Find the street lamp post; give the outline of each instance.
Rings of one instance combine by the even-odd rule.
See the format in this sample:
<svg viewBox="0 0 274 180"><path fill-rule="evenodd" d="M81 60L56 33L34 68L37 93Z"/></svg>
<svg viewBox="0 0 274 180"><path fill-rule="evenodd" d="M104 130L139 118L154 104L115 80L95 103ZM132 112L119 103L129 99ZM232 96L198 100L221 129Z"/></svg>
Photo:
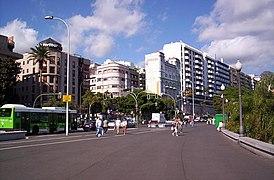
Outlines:
<svg viewBox="0 0 274 180"><path fill-rule="evenodd" d="M225 86L222 84L220 88L222 92L221 96L222 102L222 113L223 119L222 117L224 124L224 128L226 125L226 124L224 112L224 96L223 91L225 90Z"/></svg>
<svg viewBox="0 0 274 180"><path fill-rule="evenodd" d="M174 113L175 111L174 115L175 114L174 118L176 118L176 101L174 97L169 94L164 93L161 95L165 95L168 96L173 100L174 104Z"/></svg>
<svg viewBox="0 0 274 180"><path fill-rule="evenodd" d="M132 97L135 101L135 112L136 110L135 116L137 124L137 128L139 125L139 124L138 120L139 122L138 117L138 101L137 100L139 95L143 92L145 91L142 91L137 94L133 93L135 92L130 92L129 95L132 96Z"/></svg>
<svg viewBox="0 0 274 180"><path fill-rule="evenodd" d="M238 60L235 66L235 67L237 71L238 77L238 81L239 97L239 107L240 123L240 129L239 136L242 137L243 137L243 129L242 114L242 108L241 93L241 83L240 76L240 72L242 68L242 65L239 60Z"/></svg>
<svg viewBox="0 0 274 180"><path fill-rule="evenodd" d="M45 19L49 19L50 20L55 19L53 20L58 20L64 23L67 29L67 35L68 45L67 62L67 83L66 94L68 97L69 93L69 72L70 56L70 32L68 24L62 19L57 17L51 16L45 16ZM69 116L68 111L69 113L69 107L68 103L70 102L66 101L66 136L68 136L68 122Z"/></svg>

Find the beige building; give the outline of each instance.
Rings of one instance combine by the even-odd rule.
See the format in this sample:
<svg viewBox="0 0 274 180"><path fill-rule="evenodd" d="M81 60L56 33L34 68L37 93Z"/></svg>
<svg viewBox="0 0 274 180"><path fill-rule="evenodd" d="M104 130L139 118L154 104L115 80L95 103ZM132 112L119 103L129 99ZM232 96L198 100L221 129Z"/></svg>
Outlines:
<svg viewBox="0 0 274 180"><path fill-rule="evenodd" d="M123 95L125 89L138 88L139 86L139 76L137 70L132 63L127 62L123 61L118 61L106 60L102 65L96 64L92 64L90 68L91 75L90 76L90 90L95 93L100 92L98 93L103 93L107 92L112 93L113 97L118 97Z"/></svg>
<svg viewBox="0 0 274 180"><path fill-rule="evenodd" d="M50 38L49 38L39 43L44 46L48 47L50 54L50 59L46 61L43 65L42 76L42 93L43 102L46 102L50 97L49 93L55 93L62 92L62 94L66 94L67 79L66 81L67 69L67 55L64 51L63 53L61 44ZM16 60L21 64L22 71L20 75L19 73L18 84L16 91L20 98L20 103L24 104L28 106L33 106L34 101L40 94L40 88L39 67L38 63L34 64L34 62L28 60L29 54L25 52L23 59ZM69 92L72 96L72 103L77 109L79 102L79 93L81 87L87 89L88 87L83 85L82 83L84 79L89 77L89 70L90 60L81 57L70 55L70 69ZM36 103L35 106L39 106Z"/></svg>

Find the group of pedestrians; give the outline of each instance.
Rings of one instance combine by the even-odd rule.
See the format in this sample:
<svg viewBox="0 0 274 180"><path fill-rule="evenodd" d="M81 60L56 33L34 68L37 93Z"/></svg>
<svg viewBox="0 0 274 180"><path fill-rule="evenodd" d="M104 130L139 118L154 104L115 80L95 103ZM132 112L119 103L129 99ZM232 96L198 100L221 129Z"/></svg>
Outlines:
<svg viewBox="0 0 274 180"><path fill-rule="evenodd" d="M105 119L103 122L102 119L98 118L97 118L95 123L96 129L96 136L99 137L103 136L105 132L106 133L108 129L108 121ZM117 136L120 132L120 129L124 135L126 134L127 130L127 121L125 120L121 121L120 119L116 119L115 122L115 128ZM119 128L121 127L122 129Z"/></svg>
<svg viewBox="0 0 274 180"><path fill-rule="evenodd" d="M122 131L125 136L127 129L127 120L125 120L121 121L120 119L116 119L115 122L115 127L117 136L120 132L120 127L122 127Z"/></svg>
<svg viewBox="0 0 274 180"><path fill-rule="evenodd" d="M103 134L107 132L108 128L108 124L107 120L102 121L102 119L98 118L97 118L95 123L96 129L96 135L97 137L101 137Z"/></svg>

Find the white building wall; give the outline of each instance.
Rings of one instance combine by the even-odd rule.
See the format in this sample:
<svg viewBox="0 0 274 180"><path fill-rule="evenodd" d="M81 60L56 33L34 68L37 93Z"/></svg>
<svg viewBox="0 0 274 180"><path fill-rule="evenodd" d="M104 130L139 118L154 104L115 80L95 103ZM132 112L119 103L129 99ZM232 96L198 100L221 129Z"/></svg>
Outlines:
<svg viewBox="0 0 274 180"><path fill-rule="evenodd" d="M106 60L103 64L96 67L94 67L94 72L91 76L90 84L91 86L91 91L97 93L97 92L102 93L108 92L113 94L114 97L122 96L123 94L123 90L125 89L129 89L133 87L137 88L139 86L138 82L139 79L137 71L131 68L133 66L127 66L116 62L111 60Z"/></svg>
<svg viewBox="0 0 274 180"><path fill-rule="evenodd" d="M164 61L164 57L163 53L159 52L155 52L157 53L153 53L146 55L145 56L145 62L146 80L146 89L148 92L153 93L160 95L162 93L161 86L161 61Z"/></svg>
<svg viewBox="0 0 274 180"><path fill-rule="evenodd" d="M178 59L171 59L167 61L166 61L163 53L161 52L155 52L157 53L153 53L146 55L145 56L145 61L146 83L146 88L147 92L152 93L154 93L160 95L167 94L173 97L174 99L179 94L180 90L179 64Z"/></svg>

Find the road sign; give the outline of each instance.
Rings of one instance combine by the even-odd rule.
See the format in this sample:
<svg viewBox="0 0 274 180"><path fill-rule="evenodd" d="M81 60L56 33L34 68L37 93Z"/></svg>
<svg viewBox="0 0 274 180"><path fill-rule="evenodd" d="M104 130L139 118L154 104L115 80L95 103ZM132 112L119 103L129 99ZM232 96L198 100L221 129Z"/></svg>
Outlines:
<svg viewBox="0 0 274 180"><path fill-rule="evenodd" d="M63 102L71 102L71 98L72 100L71 96L72 95L63 95Z"/></svg>

